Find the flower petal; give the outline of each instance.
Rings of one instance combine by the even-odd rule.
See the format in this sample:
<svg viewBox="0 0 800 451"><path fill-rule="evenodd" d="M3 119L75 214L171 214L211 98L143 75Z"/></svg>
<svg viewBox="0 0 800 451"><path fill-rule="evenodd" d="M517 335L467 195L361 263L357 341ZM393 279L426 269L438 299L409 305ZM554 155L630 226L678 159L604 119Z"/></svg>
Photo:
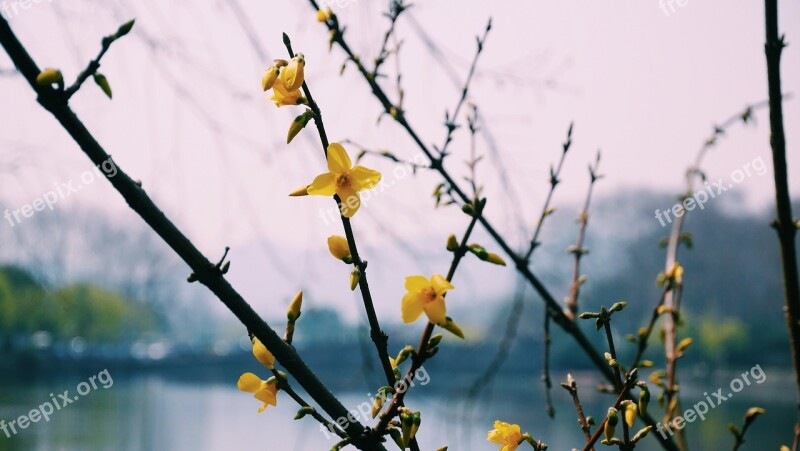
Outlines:
<svg viewBox="0 0 800 451"><path fill-rule="evenodd" d="M446 291L454 289L453 285L449 282L446 278L439 274L434 274L431 278L431 282L437 294L441 295L445 293Z"/></svg>
<svg viewBox="0 0 800 451"><path fill-rule="evenodd" d="M335 174L343 174L351 169L352 163L346 151L342 145L338 143L330 143L327 149L327 160L329 171Z"/></svg>
<svg viewBox="0 0 800 451"><path fill-rule="evenodd" d="M357 192L350 187L342 187L336 191L342 201L340 206L342 215L348 218L352 217L358 210L361 204L360 197Z"/></svg>
<svg viewBox="0 0 800 451"><path fill-rule="evenodd" d="M410 293L416 293L430 286L431 282L425 277L420 275L415 275L406 277L405 285L405 289Z"/></svg>
<svg viewBox="0 0 800 451"><path fill-rule="evenodd" d="M270 369L274 369L274 364L275 358L273 354L262 344L258 338L254 338L253 345L253 353L257 360L268 368Z"/></svg>
<svg viewBox="0 0 800 451"><path fill-rule="evenodd" d="M446 320L446 308L444 299L440 296L434 300L424 304L424 309L430 321L435 324L440 325L445 324Z"/></svg>
<svg viewBox="0 0 800 451"><path fill-rule="evenodd" d="M258 391L261 387L262 381L259 377L252 373L247 372L241 375L237 383L239 390L250 393L254 393Z"/></svg>
<svg viewBox="0 0 800 451"><path fill-rule="evenodd" d="M331 196L336 193L335 175L331 173L325 173L316 177L312 183L308 186L307 191L309 195L318 195Z"/></svg>
<svg viewBox="0 0 800 451"><path fill-rule="evenodd" d="M255 392L254 397L260 401L264 402L265 404L269 404L275 406L277 401L276 394L277 394L275 390L271 385L274 386L274 384L266 385L268 387Z"/></svg>
<svg viewBox="0 0 800 451"><path fill-rule="evenodd" d="M421 315L423 311L423 302L416 293L407 293L402 300L401 312L403 321L407 324L416 321Z"/></svg>
<svg viewBox="0 0 800 451"><path fill-rule="evenodd" d="M352 168L349 173L352 186L356 191L360 191L373 188L380 182L382 176L379 172L359 165Z"/></svg>

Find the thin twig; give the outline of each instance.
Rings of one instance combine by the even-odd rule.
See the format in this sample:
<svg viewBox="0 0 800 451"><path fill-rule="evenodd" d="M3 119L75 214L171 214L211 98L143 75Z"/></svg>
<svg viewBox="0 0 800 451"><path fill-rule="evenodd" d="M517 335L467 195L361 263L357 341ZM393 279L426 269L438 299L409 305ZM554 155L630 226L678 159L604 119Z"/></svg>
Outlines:
<svg viewBox="0 0 800 451"><path fill-rule="evenodd" d="M572 398L578 417L578 422L587 440L591 440L591 427L584 413L582 404L579 398L577 383L571 374L568 374L566 382L560 385L569 392Z"/></svg>
<svg viewBox="0 0 800 451"><path fill-rule="evenodd" d="M774 171L774 178L776 193L776 219L773 224L779 238L785 295L785 312L797 385L800 392L800 283L795 239L798 227L793 217L788 178L786 155L786 141L783 121L782 92L780 69L782 51L786 45L785 36L779 34L778 7L778 0L765 0L766 30L765 50L767 62L770 113L771 143ZM800 421L795 428L800 429Z"/></svg>
<svg viewBox="0 0 800 451"><path fill-rule="evenodd" d="M580 293L580 288L583 283L580 267L582 257L588 252L584 247L585 238L589 220L589 209L595 184L602 176L598 174L600 159L600 152L598 151L594 166L589 165L590 183L583 208L579 214L578 222L579 224L579 231L576 243L571 250L574 256L573 273L569 296L567 299L568 316L574 319L578 309L578 300Z"/></svg>
<svg viewBox="0 0 800 451"><path fill-rule="evenodd" d="M366 270L367 266L359 255L350 219L341 214L340 216L351 254L353 263L360 270L359 286L370 327L370 335L376 347L379 358L387 383L391 386L395 380L388 353L388 336L382 331L378 320L368 282ZM320 139L324 154L327 158L327 151L329 143L325 129L320 108L314 100L307 84L304 80L302 87L309 106L314 115L314 120ZM290 38L284 32L283 40L290 57L294 57L295 53L292 48ZM342 201L337 194L333 196L338 207L342 210Z"/></svg>

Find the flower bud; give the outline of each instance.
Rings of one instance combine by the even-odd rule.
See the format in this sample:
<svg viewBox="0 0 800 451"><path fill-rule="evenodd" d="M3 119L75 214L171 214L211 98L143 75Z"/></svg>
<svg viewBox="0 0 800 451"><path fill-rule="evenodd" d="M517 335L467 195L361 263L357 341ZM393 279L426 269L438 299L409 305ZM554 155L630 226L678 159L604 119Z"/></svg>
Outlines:
<svg viewBox="0 0 800 451"><path fill-rule="evenodd" d="M506 266L506 262L498 255L490 252L487 256L486 261L487 261L496 265L505 266Z"/></svg>
<svg viewBox="0 0 800 451"><path fill-rule="evenodd" d="M626 403L624 413L625 421L629 428L633 427L634 422L635 423L637 415L637 405L630 401Z"/></svg>
<svg viewBox="0 0 800 451"><path fill-rule="evenodd" d="M112 97L112 91L109 83L104 75L98 72L93 74L93 78L95 82L107 96L110 100Z"/></svg>
<svg viewBox="0 0 800 451"><path fill-rule="evenodd" d="M604 430L605 440L611 442L615 435L616 430L616 426L618 422L618 417L617 410L612 407L608 409L608 414Z"/></svg>
<svg viewBox="0 0 800 451"><path fill-rule="evenodd" d="M46 68L40 72L36 78L37 84L43 86L47 86L58 83L63 83L63 75L59 69L50 68Z"/></svg>
<svg viewBox="0 0 800 451"><path fill-rule="evenodd" d="M291 124L288 132L287 139L287 144L289 144L300 131L305 128L307 124L313 116L310 110L308 110L295 118Z"/></svg>
<svg viewBox="0 0 800 451"><path fill-rule="evenodd" d="M301 289L294 297L290 304L287 312L287 316L288 320L292 322L297 320L301 314L301 309L303 296L303 292Z"/></svg>
<svg viewBox="0 0 800 451"><path fill-rule="evenodd" d="M264 92L265 92L272 88L279 75L279 70L278 66L274 65L266 69L262 78L262 88Z"/></svg>
<svg viewBox="0 0 800 451"><path fill-rule="evenodd" d="M459 244L455 236L456 235L450 234L447 240L447 250L453 252L454 252L459 248Z"/></svg>
<svg viewBox="0 0 800 451"><path fill-rule="evenodd" d="M302 54L299 54L292 59L281 73L281 77L287 90L290 91L294 91L300 88L304 81L304 66L305 62Z"/></svg>
<svg viewBox="0 0 800 451"><path fill-rule="evenodd" d="M350 278L350 286L351 292L355 290L359 283L361 274L360 270L359 270L356 266L351 273Z"/></svg>
<svg viewBox="0 0 800 451"><path fill-rule="evenodd" d="M650 401L650 392L645 385L639 395L638 406L640 414L643 416L647 415L647 408Z"/></svg>
<svg viewBox="0 0 800 451"><path fill-rule="evenodd" d="M327 241L330 253L336 258L340 260L344 260L346 258L351 256L348 242L346 238L338 235L334 235L329 237Z"/></svg>

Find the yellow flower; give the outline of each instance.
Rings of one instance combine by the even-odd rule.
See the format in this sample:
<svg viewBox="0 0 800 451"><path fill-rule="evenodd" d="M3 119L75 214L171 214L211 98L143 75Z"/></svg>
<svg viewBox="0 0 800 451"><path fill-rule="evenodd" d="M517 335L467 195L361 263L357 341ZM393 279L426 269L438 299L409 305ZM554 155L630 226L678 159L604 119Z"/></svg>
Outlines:
<svg viewBox="0 0 800 451"><path fill-rule="evenodd" d="M321 9L317 10L316 17L319 22L327 22L333 14L333 12L331 8L326 8L328 9Z"/></svg>
<svg viewBox="0 0 800 451"><path fill-rule="evenodd" d="M416 321L424 311L432 323L442 325L446 323L446 309L444 296L447 291L455 288L444 277L438 274L434 274L429 281L426 277L419 275L406 277L405 287L407 291L402 300L402 318L405 323L410 323Z"/></svg>
<svg viewBox="0 0 800 451"><path fill-rule="evenodd" d="M258 414L262 412L266 409L268 405L277 406L277 396L278 386L277 381L273 378L267 381L262 380L254 374L249 372L241 375L238 381L238 386L239 390L250 393L253 393L255 398L264 403L258 410Z"/></svg>
<svg viewBox="0 0 800 451"><path fill-rule="evenodd" d="M262 87L265 92L273 87L274 84L278 77L279 73L279 69L275 64L266 70L262 78Z"/></svg>
<svg viewBox="0 0 800 451"><path fill-rule="evenodd" d="M351 256L351 254L347 240L345 237L335 235L329 237L327 241L330 253L336 258L340 260L343 260Z"/></svg>
<svg viewBox="0 0 800 451"><path fill-rule="evenodd" d="M262 344L258 338L253 338L253 353L256 359L265 366L270 369L274 369L274 364L275 358L273 354Z"/></svg>
<svg viewBox="0 0 800 451"><path fill-rule="evenodd" d="M282 77L278 77L274 82L273 87L273 95L271 99L279 107L289 105L295 105L302 104L304 101L299 90L288 90L285 85Z"/></svg>
<svg viewBox="0 0 800 451"><path fill-rule="evenodd" d="M503 445L500 449L500 451L515 451L523 439L519 425L506 423L501 421L495 421L493 430L488 432L487 440L498 445Z"/></svg>
<svg viewBox="0 0 800 451"><path fill-rule="evenodd" d="M299 54L293 58L283 70L280 75L281 78L285 87L289 91L296 91L303 85L304 79L304 65L305 63L303 54Z"/></svg>
<svg viewBox="0 0 800 451"><path fill-rule="evenodd" d="M357 192L375 187L381 179L381 173L361 166L352 166L352 162L343 146L338 143L331 143L327 149L327 161L329 172L317 176L307 189L308 194L330 196L337 194L342 202L340 208L343 216L350 218L356 213L360 206L360 198Z"/></svg>

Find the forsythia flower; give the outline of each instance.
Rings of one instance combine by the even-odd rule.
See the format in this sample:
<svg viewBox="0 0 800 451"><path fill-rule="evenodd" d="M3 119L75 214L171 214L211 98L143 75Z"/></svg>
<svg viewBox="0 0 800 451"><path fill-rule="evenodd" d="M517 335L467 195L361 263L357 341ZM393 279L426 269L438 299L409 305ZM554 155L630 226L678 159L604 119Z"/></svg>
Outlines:
<svg viewBox="0 0 800 451"><path fill-rule="evenodd" d="M297 56L293 57L286 67L281 72L280 76L286 89L289 91L297 91L302 85L304 81L304 65L305 63L303 54L298 54Z"/></svg>
<svg viewBox="0 0 800 451"><path fill-rule="evenodd" d="M277 406L277 394L278 388L277 381L273 377L268 381L262 380L254 374L249 372L241 375L238 381L238 388L243 392L253 393L255 398L263 402L263 405L258 409L258 413L264 412L268 405Z"/></svg>
<svg viewBox="0 0 800 451"><path fill-rule="evenodd" d="M329 237L327 241L330 253L336 258L340 260L343 260L351 256L349 245L346 238L338 235L334 235Z"/></svg>
<svg viewBox="0 0 800 451"><path fill-rule="evenodd" d="M488 432L487 440L498 445L503 445L500 449L500 451L515 451L518 447L523 438L519 425L506 423L501 421L495 421L493 430Z"/></svg>
<svg viewBox="0 0 800 451"><path fill-rule="evenodd" d="M288 90L283 81L283 77L278 77L274 82L273 87L273 95L271 99L278 107L302 104L304 101L299 90Z"/></svg>
<svg viewBox="0 0 800 451"><path fill-rule="evenodd" d="M254 397L264 403L258 410L259 413L266 409L268 405L276 406L276 399L278 388L277 380L271 378L266 381L262 380L254 374L249 372L241 375L237 384L238 388L242 391L254 394ZM258 361L270 369L274 369L274 355L261 343L259 339L254 337L253 340L253 354Z"/></svg>
<svg viewBox="0 0 800 451"><path fill-rule="evenodd" d="M307 189L307 193L311 195L321 195L330 196L337 194L341 200L341 214L349 219L356 213L360 206L360 198L357 192L375 187L381 179L381 173L361 166L352 166L352 162L343 146L338 143L331 143L327 149L327 161L329 172L317 176Z"/></svg>
<svg viewBox="0 0 800 451"><path fill-rule="evenodd" d="M405 323L410 323L416 321L424 311L432 323L439 325L446 324L446 309L444 295L447 291L453 289L453 285L442 276L438 274L434 274L429 281L426 277L419 275L406 277L405 287L407 291L402 300L402 318Z"/></svg>

